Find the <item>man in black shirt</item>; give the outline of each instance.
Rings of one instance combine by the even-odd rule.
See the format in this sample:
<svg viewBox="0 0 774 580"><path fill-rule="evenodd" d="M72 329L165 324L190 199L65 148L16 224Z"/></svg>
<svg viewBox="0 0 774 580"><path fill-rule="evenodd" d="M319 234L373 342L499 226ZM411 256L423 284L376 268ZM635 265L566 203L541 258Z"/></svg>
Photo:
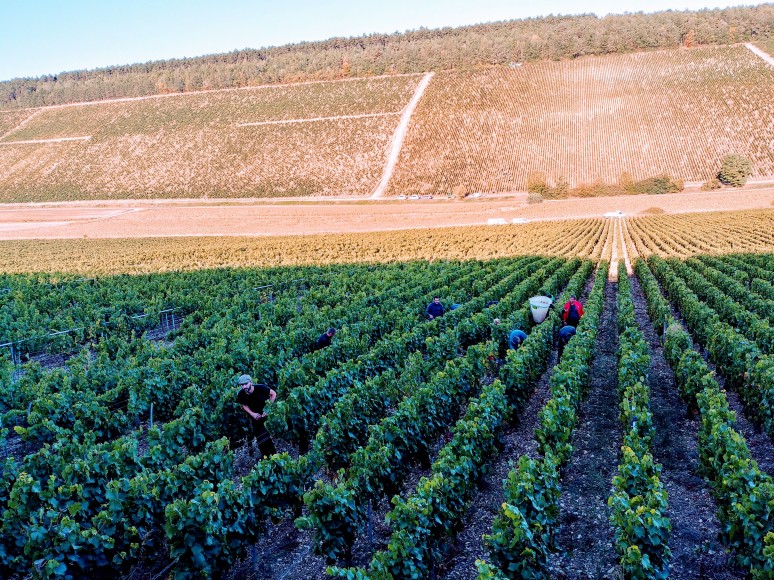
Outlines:
<svg viewBox="0 0 774 580"><path fill-rule="evenodd" d="M432 302L427 306L426 310L425 315L428 320L433 320L433 319L444 315L445 311L444 306L440 302L440 297L434 297Z"/></svg>
<svg viewBox="0 0 774 580"><path fill-rule="evenodd" d="M250 417L253 432L252 437L248 436L248 451L252 446L251 442L256 442L261 455L267 457L277 453L270 435L265 426L267 415L264 408L267 401L274 402L276 395L275 391L263 384L254 385L249 375L243 374L238 378L238 383L241 388L237 396L237 401Z"/></svg>
<svg viewBox="0 0 774 580"><path fill-rule="evenodd" d="M325 333L321 334L317 340L317 350L330 346L332 339L336 332L336 328L330 327Z"/></svg>

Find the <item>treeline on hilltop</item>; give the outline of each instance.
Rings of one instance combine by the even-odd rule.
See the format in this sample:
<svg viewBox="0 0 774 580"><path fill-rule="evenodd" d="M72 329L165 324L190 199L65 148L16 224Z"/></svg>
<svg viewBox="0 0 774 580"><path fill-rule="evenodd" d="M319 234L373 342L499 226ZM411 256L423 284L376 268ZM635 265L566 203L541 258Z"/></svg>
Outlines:
<svg viewBox="0 0 774 580"><path fill-rule="evenodd" d="M712 10L613 15L601 18L591 14L575 16L554 16L481 24L458 28L422 29L403 33L379 34L349 38L335 38L319 42L307 42L271 48L238 50L229 53L182 59L174 59L0 82L0 109L34 107L74 102L313 80L327 80L362 76L405 73L585 56L699 45L725 44L774 38L774 3L756 6Z"/></svg>

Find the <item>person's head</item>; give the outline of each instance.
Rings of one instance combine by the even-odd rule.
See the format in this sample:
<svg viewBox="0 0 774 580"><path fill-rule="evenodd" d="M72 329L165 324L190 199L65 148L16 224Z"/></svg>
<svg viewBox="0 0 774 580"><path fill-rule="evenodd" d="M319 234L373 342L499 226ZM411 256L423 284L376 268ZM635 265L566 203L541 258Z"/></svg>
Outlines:
<svg viewBox="0 0 774 580"><path fill-rule="evenodd" d="M500 324L500 320L499 318L495 318L493 321L493 324L496 326Z"/></svg>
<svg viewBox="0 0 774 580"><path fill-rule="evenodd" d="M517 348L521 346L522 342L523 342L521 337L519 336L515 336L512 340L512 344Z"/></svg>
<svg viewBox="0 0 774 580"><path fill-rule="evenodd" d="M327 336L332 337L337 333L335 332L337 332L335 328L331 327L326 332Z"/></svg>
<svg viewBox="0 0 774 580"><path fill-rule="evenodd" d="M575 295L571 295L570 299L571 301L575 301L576 300L576 296Z"/></svg>
<svg viewBox="0 0 774 580"><path fill-rule="evenodd" d="M242 374L238 380L238 385L247 392L251 392L253 388L253 384L250 375Z"/></svg>
<svg viewBox="0 0 774 580"><path fill-rule="evenodd" d="M439 304L440 302L440 298L436 296L437 297L433 297L433 301L435 304Z"/></svg>

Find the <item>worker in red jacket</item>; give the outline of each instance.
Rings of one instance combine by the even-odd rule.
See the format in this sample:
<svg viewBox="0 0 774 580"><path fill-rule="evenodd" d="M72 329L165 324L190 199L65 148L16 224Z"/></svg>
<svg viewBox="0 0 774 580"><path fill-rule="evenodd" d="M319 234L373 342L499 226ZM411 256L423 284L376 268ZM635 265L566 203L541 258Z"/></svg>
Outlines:
<svg viewBox="0 0 774 580"><path fill-rule="evenodd" d="M565 324L575 328L582 317L584 313L583 306L573 294L570 299L564 306L562 310L562 320Z"/></svg>

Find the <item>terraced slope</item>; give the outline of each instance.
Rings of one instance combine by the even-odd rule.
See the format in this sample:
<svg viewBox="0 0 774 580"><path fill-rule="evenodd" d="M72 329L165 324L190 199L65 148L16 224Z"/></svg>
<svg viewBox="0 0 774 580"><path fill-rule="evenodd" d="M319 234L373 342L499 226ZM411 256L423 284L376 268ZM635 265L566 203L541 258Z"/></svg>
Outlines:
<svg viewBox="0 0 774 580"><path fill-rule="evenodd" d="M437 74L415 112L391 187L390 193L445 193L460 185L468 192L499 192L526 189L528 176L535 172L554 184L563 179L572 187L593 182L616 183L625 171L636 181L663 173L688 181L705 181L717 172L723 155L740 152L752 161L754 176L774 176L774 68L742 45L727 47L673 50L540 63Z"/></svg>
<svg viewBox="0 0 774 580"><path fill-rule="evenodd" d="M754 179L774 175L774 67L743 45L639 53L443 72L434 75L413 113L385 195L414 194L448 195L460 187L467 192L506 192L525 189L531 176L573 187L599 182L608 184L668 174L673 178L700 183L715 175L725 154L743 154L751 160ZM0 113L0 201L43 201L76 199L324 196L365 197L373 193L383 176L394 133L423 76L416 74L146 97Z"/></svg>
<svg viewBox="0 0 774 580"><path fill-rule="evenodd" d="M421 77L416 75L211 92L48 108L25 112L31 118L0 140L0 192L3 200L34 201L51 199L286 196L291 195L368 195L379 181L386 158L387 145L405 107ZM18 113L0 116L3 120Z"/></svg>

